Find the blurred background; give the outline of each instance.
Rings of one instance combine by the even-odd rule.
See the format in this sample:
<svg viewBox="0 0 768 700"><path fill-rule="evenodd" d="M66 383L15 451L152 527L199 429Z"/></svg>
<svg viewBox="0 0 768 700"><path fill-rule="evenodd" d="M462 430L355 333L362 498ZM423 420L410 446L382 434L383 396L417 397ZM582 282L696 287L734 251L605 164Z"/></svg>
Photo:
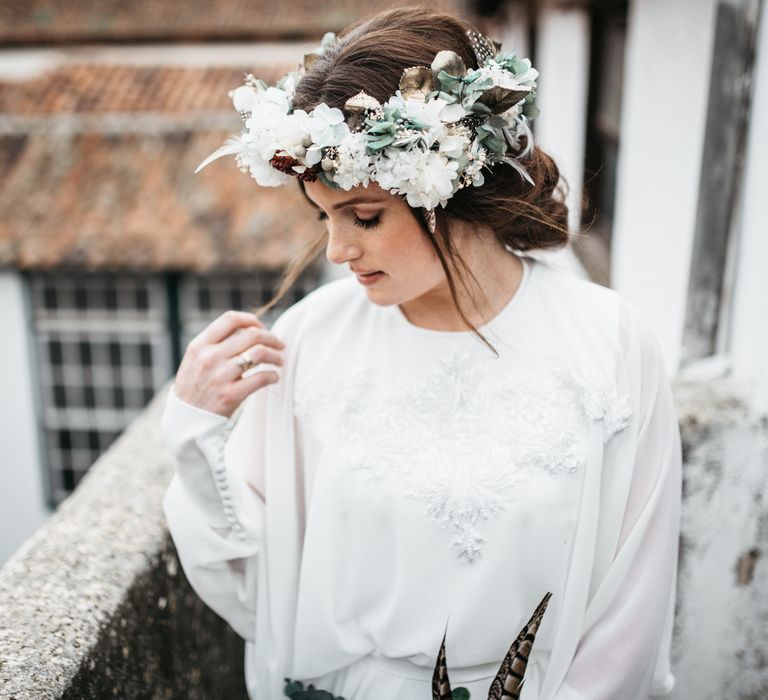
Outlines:
<svg viewBox="0 0 768 700"><path fill-rule="evenodd" d="M270 82L295 66L323 35L387 7L412 3L356 1L171 0L5 0L0 7L0 362L0 566L40 526L172 377L188 340L224 309L255 307L272 297L282 268L312 238L319 224L296 188L259 188L228 159L192 175L199 162L241 127L227 94L250 71ZM768 698L768 607L751 585L765 585L768 514L764 501L768 461L768 99L768 30L764 0L446 0L422 4L466 17L507 49L531 58L540 75L536 140L554 156L569 184L574 245L557 256L558 262L620 292L655 328L676 387L686 445L686 486L681 581L690 600L680 602L676 644L682 698ZM301 278L286 303L290 303L333 275L320 261ZM713 651L725 637L733 644L730 655Z"/></svg>

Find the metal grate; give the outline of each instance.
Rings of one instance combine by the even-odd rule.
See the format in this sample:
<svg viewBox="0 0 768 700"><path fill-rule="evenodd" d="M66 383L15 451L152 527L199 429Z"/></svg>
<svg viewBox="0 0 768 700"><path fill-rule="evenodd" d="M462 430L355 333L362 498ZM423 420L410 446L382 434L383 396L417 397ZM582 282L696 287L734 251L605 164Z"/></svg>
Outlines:
<svg viewBox="0 0 768 700"><path fill-rule="evenodd" d="M171 279L161 275L97 274L54 272L36 272L28 275L34 329L38 351L42 397L42 420L50 487L49 500L56 505L68 495L93 463L141 411L174 372L172 347L182 347L210 321L228 308L249 310L270 300L279 282L279 273L271 272L180 276L177 296ZM284 301L264 318L269 324L279 312L320 284L319 267L307 270Z"/></svg>
<svg viewBox="0 0 768 700"><path fill-rule="evenodd" d="M229 309L250 311L269 301L276 290L280 279L279 273L268 271L247 274L241 273L206 275L186 275L180 281L180 316L182 349L199 332L218 315ZM312 267L303 273L286 297L279 304L264 315L263 319L268 325L286 308L303 297L320 283L320 271L318 267Z"/></svg>
<svg viewBox="0 0 768 700"><path fill-rule="evenodd" d="M42 397L42 418L49 472L50 500L57 504L73 489L89 467L139 413L170 375L170 341L167 328L166 293L162 277L98 274L32 273L29 278L39 362Z"/></svg>

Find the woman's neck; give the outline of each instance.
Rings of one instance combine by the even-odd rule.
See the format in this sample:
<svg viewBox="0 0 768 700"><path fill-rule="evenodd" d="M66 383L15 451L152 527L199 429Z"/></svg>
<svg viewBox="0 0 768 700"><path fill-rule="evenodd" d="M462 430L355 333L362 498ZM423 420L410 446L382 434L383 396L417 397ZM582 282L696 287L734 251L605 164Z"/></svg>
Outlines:
<svg viewBox="0 0 768 700"><path fill-rule="evenodd" d="M476 328L484 325L493 319L510 301L517 292L522 280L523 268L521 260L502 246L492 234L480 235L475 231L470 235L457 236L457 249L471 274L463 274L470 291L463 285L457 272L453 274L457 294L465 315L471 324ZM455 331L469 330L459 314L451 294L447 278L441 284L421 296L400 305L400 309L409 321L414 325L432 330Z"/></svg>

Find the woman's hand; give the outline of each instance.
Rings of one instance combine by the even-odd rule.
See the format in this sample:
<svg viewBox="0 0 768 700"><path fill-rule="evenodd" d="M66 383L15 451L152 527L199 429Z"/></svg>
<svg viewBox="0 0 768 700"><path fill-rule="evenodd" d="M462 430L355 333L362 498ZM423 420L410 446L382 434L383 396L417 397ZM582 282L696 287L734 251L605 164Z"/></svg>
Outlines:
<svg viewBox="0 0 768 700"><path fill-rule="evenodd" d="M176 375L174 390L178 398L194 406L229 418L245 398L256 390L278 381L278 374L274 371L257 371L242 377L243 371L238 364L238 357L244 352L255 363L266 363L280 366L284 363L281 351L285 346L276 336L264 328L254 314L230 310L223 313L190 341Z"/></svg>

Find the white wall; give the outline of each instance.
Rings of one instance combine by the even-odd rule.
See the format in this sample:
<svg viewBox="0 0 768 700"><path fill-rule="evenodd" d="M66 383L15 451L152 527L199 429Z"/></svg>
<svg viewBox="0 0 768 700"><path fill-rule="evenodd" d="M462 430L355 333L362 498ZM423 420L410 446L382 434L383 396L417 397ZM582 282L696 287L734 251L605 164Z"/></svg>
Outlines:
<svg viewBox="0 0 768 700"><path fill-rule="evenodd" d="M580 225L580 205L583 180L589 73L590 27L588 13L582 8L572 9L552 8L545 5L540 14L537 29L537 52L535 66L540 74L537 89L537 103L542 111L534 122L536 142L554 158L569 185L568 203L570 212L570 230L577 230Z"/></svg>
<svg viewBox="0 0 768 700"><path fill-rule="evenodd" d="M748 389L753 408L762 413L768 413L768 297L768 196L768 106L768 13L764 6L754 76L753 97L743 194L741 205L741 224L738 236L737 262L734 277L729 351L735 379Z"/></svg>
<svg viewBox="0 0 768 700"><path fill-rule="evenodd" d="M633 305L657 332L668 368L678 368L686 307L689 271L697 205L714 36L715 0L631 0L625 63L625 71L611 273L613 286Z"/></svg>
<svg viewBox="0 0 768 700"><path fill-rule="evenodd" d="M49 512L44 502L40 448L37 426L35 400L37 388L32 382L34 350L30 340L26 300L21 276L14 270L1 270L0 275L0 326L3 332L3 341L0 345L0 446L2 453L0 460L0 567L28 535L47 518Z"/></svg>

